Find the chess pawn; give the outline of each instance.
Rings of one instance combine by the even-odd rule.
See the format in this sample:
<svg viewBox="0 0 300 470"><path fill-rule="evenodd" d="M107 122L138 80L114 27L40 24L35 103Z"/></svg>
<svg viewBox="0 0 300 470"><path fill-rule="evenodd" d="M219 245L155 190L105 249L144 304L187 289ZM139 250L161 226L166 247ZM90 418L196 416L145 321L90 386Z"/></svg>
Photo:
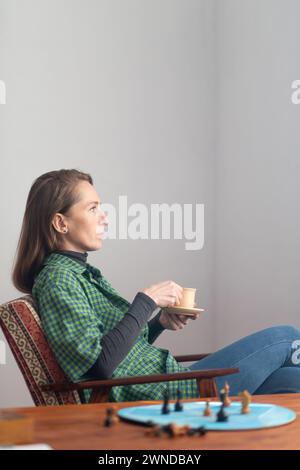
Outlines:
<svg viewBox="0 0 300 470"><path fill-rule="evenodd" d="M211 413L210 402L209 400L205 402L207 403L206 404L204 409L203 416L207 417L211 416L212 412Z"/></svg>
<svg viewBox="0 0 300 470"><path fill-rule="evenodd" d="M117 408L114 406L109 407L111 408L111 419L113 424L115 424L119 423L120 419L118 415L117 414Z"/></svg>
<svg viewBox="0 0 300 470"><path fill-rule="evenodd" d="M104 426L107 427L111 427L113 424L111 418L108 416L107 416L104 421Z"/></svg>
<svg viewBox="0 0 300 470"><path fill-rule="evenodd" d="M104 426L106 427L110 427L118 422L119 422L119 418L116 413L118 413L117 412L116 408L112 406L106 409L106 417L104 421Z"/></svg>
<svg viewBox="0 0 300 470"><path fill-rule="evenodd" d="M249 405L251 401L251 397L250 393L246 390L243 390L245 391L238 393L240 394L238 395L242 397L242 403L241 414L246 414L250 412L250 408Z"/></svg>

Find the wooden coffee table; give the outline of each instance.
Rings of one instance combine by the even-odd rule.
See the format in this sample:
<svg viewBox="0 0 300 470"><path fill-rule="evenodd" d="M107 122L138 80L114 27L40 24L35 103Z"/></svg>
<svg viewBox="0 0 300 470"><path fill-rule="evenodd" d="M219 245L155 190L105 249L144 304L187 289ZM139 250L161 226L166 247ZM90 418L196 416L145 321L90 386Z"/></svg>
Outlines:
<svg viewBox="0 0 300 470"><path fill-rule="evenodd" d="M80 405L72 405L49 407L15 408L10 410L34 418L34 437L36 443L46 443L55 449L67 449L78 450L87 449L92 450L134 449L138 450L151 449L165 450L184 449L198 450L217 449L300 449L300 394L284 394L280 395L261 395L252 397L252 403L270 403L290 408L298 414L295 421L287 425L275 428L249 431L211 431L202 437L198 436L170 438L166 435L159 437L149 437L145 436L146 427L121 421L117 424L108 428L103 426L106 410L113 403L107 403ZM140 402L114 403L113 405L119 408L158 403L160 401L138 401ZM200 401L194 398L183 402ZM170 403L174 403L173 399Z"/></svg>

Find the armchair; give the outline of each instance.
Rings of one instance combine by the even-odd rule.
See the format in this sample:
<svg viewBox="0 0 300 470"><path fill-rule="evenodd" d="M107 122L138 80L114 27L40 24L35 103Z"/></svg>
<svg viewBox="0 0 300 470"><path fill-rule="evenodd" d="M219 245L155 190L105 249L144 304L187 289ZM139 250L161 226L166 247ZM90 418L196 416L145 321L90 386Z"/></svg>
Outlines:
<svg viewBox="0 0 300 470"><path fill-rule="evenodd" d="M32 296L26 294L25 296L12 300L0 306L0 325L30 392L36 406L60 405L69 404L84 403L83 389L92 389L90 403L107 402L111 388L115 386L178 380L196 379L200 397L212 397L217 396L215 378L239 372L238 368L202 370L182 372L167 374L145 375L79 382L71 382L59 365L49 345L43 332L41 323ZM177 362L193 361L202 359L208 354L175 355Z"/></svg>

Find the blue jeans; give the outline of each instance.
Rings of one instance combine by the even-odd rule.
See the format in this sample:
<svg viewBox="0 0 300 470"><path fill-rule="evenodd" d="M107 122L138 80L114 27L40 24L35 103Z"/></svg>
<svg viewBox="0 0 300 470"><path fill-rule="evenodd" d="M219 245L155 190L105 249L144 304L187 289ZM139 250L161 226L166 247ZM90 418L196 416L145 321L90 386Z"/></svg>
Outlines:
<svg viewBox="0 0 300 470"><path fill-rule="evenodd" d="M236 395L241 391L245 389L254 394L296 393L300 393L300 350L298 350L300 343L300 331L292 326L285 325L268 328L243 338L224 348L194 363L189 367L191 370L206 369L239 367L240 373L217 378L216 382L218 390L222 388L225 381L229 382L231 395ZM299 344L293 346L293 342L298 340Z"/></svg>

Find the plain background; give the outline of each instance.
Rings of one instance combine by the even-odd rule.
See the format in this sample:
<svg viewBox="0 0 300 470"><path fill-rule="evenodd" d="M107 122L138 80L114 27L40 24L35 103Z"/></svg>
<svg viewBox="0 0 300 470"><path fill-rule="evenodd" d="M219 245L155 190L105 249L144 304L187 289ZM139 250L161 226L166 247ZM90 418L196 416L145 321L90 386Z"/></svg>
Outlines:
<svg viewBox="0 0 300 470"><path fill-rule="evenodd" d="M138 202L149 206L154 203L205 204L205 242L202 251L186 251L183 240L105 240L100 251L89 254L88 261L98 267L120 293L130 301L138 291L158 281L172 279L182 285L197 287L197 303L207 310L197 322L192 321L182 330L164 332L154 344L169 349L174 354L209 352L267 326L288 323L299 327L300 286L298 273L300 228L299 219L299 131L300 107L291 103L291 82L299 78L300 2L293 0L0 0L0 79L6 81L6 105L0 105L1 240L0 303L22 296L12 285L11 272L28 192L34 179L46 171L63 168L77 168L92 174L100 198L117 206L119 195L127 195L129 205ZM10 351L6 346L7 362L0 366L0 407L32 405L32 401Z"/></svg>

